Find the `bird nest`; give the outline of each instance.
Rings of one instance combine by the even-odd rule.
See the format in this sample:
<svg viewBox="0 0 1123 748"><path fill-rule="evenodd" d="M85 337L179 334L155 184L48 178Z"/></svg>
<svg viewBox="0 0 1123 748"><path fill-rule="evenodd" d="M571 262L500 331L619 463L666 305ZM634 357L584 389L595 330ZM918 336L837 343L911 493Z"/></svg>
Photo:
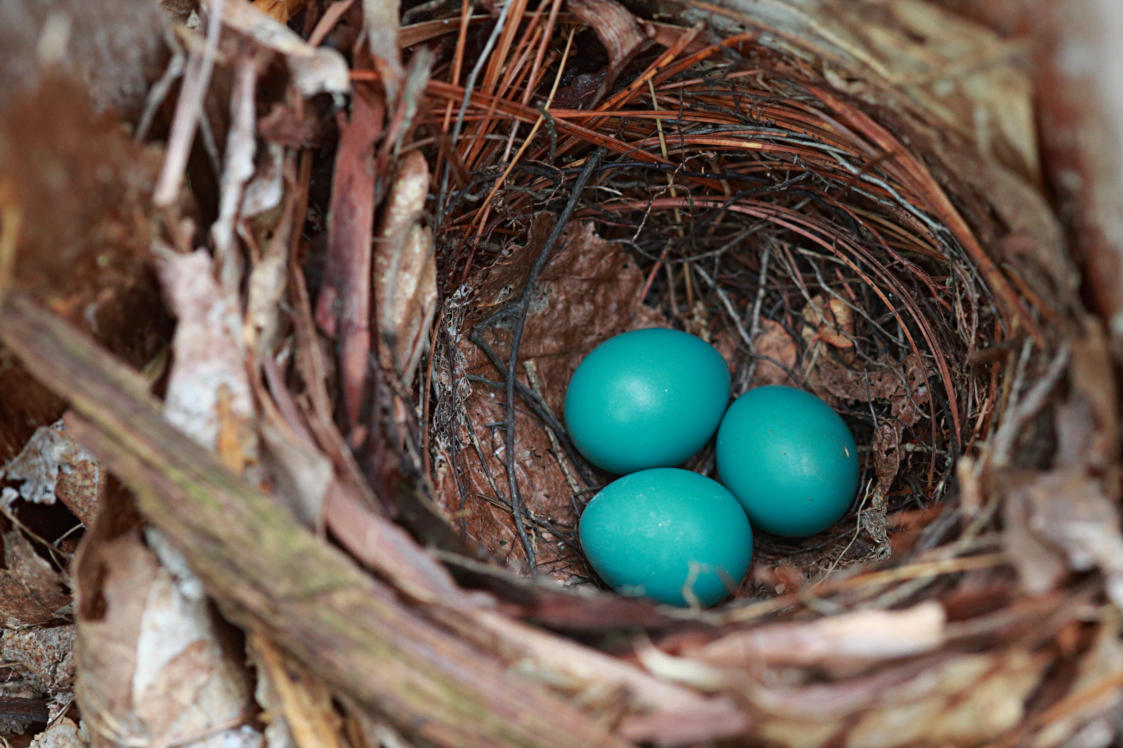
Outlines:
<svg viewBox="0 0 1123 748"><path fill-rule="evenodd" d="M99 652L135 652L138 575L160 572L216 634L193 651L246 699L198 735L282 718L306 744L372 744L410 738L441 745L693 744L724 740L772 745L1062 744L1119 709L1123 583L1116 384L1105 332L1078 296L1079 277L1042 191L1027 80L1011 60L992 60L995 35L922 2L617 3L613 0L497 3L476 13L437 2L391 12L390 4L260 3L273 17L231 0L190 31L166 78L186 77L170 101L168 79L152 90L136 139L165 139L160 176L145 170L153 155L102 122L83 140L52 134L63 120L90 118L72 88L44 86L23 108L44 113L34 128L7 131L11 167L0 173L0 294L6 378L31 378L70 403L65 430L119 480L71 510L90 526L74 563L80 711L98 740L182 743L182 725L156 721L158 696ZM608 336L652 325L682 329L714 344L731 367L734 392L781 383L816 393L841 413L858 441L862 480L852 509L828 531L798 541L758 535L752 570L727 602L710 609L663 607L603 589L581 554L575 531L582 508L611 477L583 461L560 418L567 381L581 359ZM86 206L81 191L121 197L69 224L52 222L47 205ZM152 299L152 266L178 330L161 356L166 318ZM228 117L204 117L206 92L229 97ZM684 467L714 475L712 445ZM225 625L241 628L256 672L245 676L240 640ZM97 309L114 305L113 340L106 340ZM144 317L131 338L119 322ZM220 622L198 590L218 603Z"/></svg>

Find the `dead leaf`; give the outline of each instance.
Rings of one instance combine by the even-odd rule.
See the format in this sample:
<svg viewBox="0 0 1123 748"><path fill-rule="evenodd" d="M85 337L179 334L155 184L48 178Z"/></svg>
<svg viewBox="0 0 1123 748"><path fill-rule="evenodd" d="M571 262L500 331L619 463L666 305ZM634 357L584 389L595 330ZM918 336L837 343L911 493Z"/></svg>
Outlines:
<svg viewBox="0 0 1123 748"><path fill-rule="evenodd" d="M78 668L77 699L95 747L139 743L149 745L174 743L197 736L235 748L262 748L261 733L242 723L252 703L251 686L243 662L245 655L224 645L224 625L213 613L197 581L184 566L173 575L143 541L138 527L110 537L108 523L99 523L85 541L78 562ZM192 746L212 745L197 737L184 744Z"/></svg>
<svg viewBox="0 0 1123 748"><path fill-rule="evenodd" d="M582 23L594 31L598 39L608 53L610 63L607 75L598 88L601 94L613 83L621 71L640 50L647 39L635 17L622 5L612 0L567 0L566 7Z"/></svg>
<svg viewBox="0 0 1123 748"><path fill-rule="evenodd" d="M591 349L609 337L634 328L666 326L664 318L636 301L645 278L622 248L598 237L590 223L569 226L541 277L528 312L519 361L534 363L546 405L557 416L562 415L565 390L576 366ZM438 463L434 482L437 503L453 527L466 527L467 534L517 566L522 552L507 502L503 389L473 382L462 411L468 416L457 424L458 464L466 492L462 511L460 491L445 454ZM525 506L533 517L548 518L562 528L575 528L577 516L573 487L561 463L569 458L556 452L541 420L517 400L515 468ZM520 294L539 245L533 239L525 247L514 248L508 259L495 264L475 290L475 315L465 324L469 328ZM543 531L536 546L541 570L563 581L579 578L572 572L583 569L577 549L564 539ZM457 376L463 388L465 373L496 381L502 379L484 353L464 335L458 350L464 357L464 371ZM484 337L501 358L509 352L510 330L492 328ZM540 222L533 234L543 239L550 225ZM520 381L530 386L520 362Z"/></svg>
<svg viewBox="0 0 1123 748"><path fill-rule="evenodd" d="M90 744L73 720L67 717L63 717L48 726L45 730L33 739L29 748L86 748Z"/></svg>
<svg viewBox="0 0 1123 748"><path fill-rule="evenodd" d="M752 382L752 386L783 385L793 386L794 382L789 372L795 372L798 358L798 350L794 340L781 323L763 317L760 321L760 330L753 340L754 351L759 358Z"/></svg>
<svg viewBox="0 0 1123 748"><path fill-rule="evenodd" d="M1123 536L1120 531L1120 520L1116 507L1106 496L1100 481L1078 469L1068 469L1028 474L1015 481L1006 476L1002 479L1010 485L1005 504L1012 525L1007 531L1007 550L1014 560L1023 584L1031 591L1039 593L1053 586L1058 565L1055 560L1048 560L1052 554L1061 553L1068 568L1078 572L1099 568L1105 576L1107 596L1118 607L1123 608Z"/></svg>
<svg viewBox="0 0 1123 748"><path fill-rule="evenodd" d="M72 690L75 676L74 647L76 628L71 624L50 627L41 626L3 631L0 635L0 655L5 663L18 667L36 687L40 694L57 697Z"/></svg>
<svg viewBox="0 0 1123 748"><path fill-rule="evenodd" d="M268 748L336 748L341 745L342 721L333 706L333 694L324 682L287 657L273 644L259 635L250 634L248 647L258 673L258 681L255 694L258 702L268 715L265 735Z"/></svg>
<svg viewBox="0 0 1123 748"><path fill-rule="evenodd" d="M821 295L814 295L801 313L805 324L800 334L809 347L820 341L840 349L852 349L854 345L854 319L852 309L840 299L832 297L828 300Z"/></svg>
<svg viewBox="0 0 1123 748"><path fill-rule="evenodd" d="M38 555L30 542L19 531L13 530L2 534L4 568L0 569L0 615L6 628L43 624L56 620L65 614L70 603L66 578L52 567L50 563Z"/></svg>
<svg viewBox="0 0 1123 748"><path fill-rule="evenodd" d="M1106 622L1099 627L1094 644L1080 659L1077 675L1068 690L1069 694L1078 694L1100 685L1106 680L1123 672L1123 642L1121 642L1118 622ZM1031 745L1035 748L1054 748L1079 744L1073 738L1075 733L1097 716L1106 715L1123 702L1123 695L1118 688L1113 688L1096 698L1085 700L1076 708L1059 719L1044 725L1040 732L1033 737Z"/></svg>
<svg viewBox="0 0 1123 748"><path fill-rule="evenodd" d="M20 454L0 469L0 479L20 482L19 491L5 487L0 495L0 504L10 507L13 501L20 499L35 503L53 504L57 499L73 512L83 524L90 526L97 509L98 497L102 489L103 476L96 458L83 447L66 435L63 422L59 421L50 426L37 429Z"/></svg>
<svg viewBox="0 0 1123 748"><path fill-rule="evenodd" d="M877 479L877 488L883 495L888 492L896 476L900 466L900 448L901 430L899 424L881 422L875 431L872 450L875 472Z"/></svg>

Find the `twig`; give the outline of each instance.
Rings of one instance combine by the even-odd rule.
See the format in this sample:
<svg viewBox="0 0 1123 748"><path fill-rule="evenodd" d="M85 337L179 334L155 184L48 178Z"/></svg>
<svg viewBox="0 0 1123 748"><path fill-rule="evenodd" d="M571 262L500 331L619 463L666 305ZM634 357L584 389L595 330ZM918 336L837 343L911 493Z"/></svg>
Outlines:
<svg viewBox="0 0 1123 748"><path fill-rule="evenodd" d="M528 274L522 293L517 301L493 314L474 330L472 338L477 340L479 331L501 320L513 318L511 351L506 366L506 455L509 489L515 525L531 568L536 569L537 563L533 546L526 532L523 516L523 508L514 464L515 444L515 398L517 375L517 363L530 300L537 285L537 281L550 257L553 248L559 240L589 180L601 163L604 153L602 149L597 149L589 155L583 168L576 179L567 202L546 239Z"/></svg>
<svg viewBox="0 0 1123 748"><path fill-rule="evenodd" d="M170 207L177 198L192 143L213 69L221 27L224 0L213 0L208 7L207 35L202 53L192 50L169 137L165 160L153 194L153 203L159 207Z"/></svg>

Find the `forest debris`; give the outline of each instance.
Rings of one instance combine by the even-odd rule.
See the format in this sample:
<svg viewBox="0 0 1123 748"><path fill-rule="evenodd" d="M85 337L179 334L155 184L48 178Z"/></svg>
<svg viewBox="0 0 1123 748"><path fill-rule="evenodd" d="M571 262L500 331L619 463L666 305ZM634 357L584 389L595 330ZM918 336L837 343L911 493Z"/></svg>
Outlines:
<svg viewBox="0 0 1123 748"><path fill-rule="evenodd" d="M163 744L184 741L193 746L211 745L200 738L220 739L233 748L261 748L261 736L243 722L250 706L250 684L239 655L223 644L223 635L204 598L184 588L143 542L138 527L112 537L100 522L92 538L84 545L77 575L79 613L78 684L77 695L94 746L127 743Z"/></svg>
<svg viewBox="0 0 1123 748"><path fill-rule="evenodd" d="M933 651L943 643L945 635L945 612L938 602L926 602L905 610L895 611L866 610L823 618L811 623L793 623L760 627L726 634L689 654L692 658L723 668L749 668L780 664L819 665L829 662L850 660L869 661L898 658Z"/></svg>
<svg viewBox="0 0 1123 748"><path fill-rule="evenodd" d="M899 448L901 437L901 425L883 422L876 427L872 450L875 473L877 480L877 489L883 497L889 490L899 470L901 457Z"/></svg>
<svg viewBox="0 0 1123 748"><path fill-rule="evenodd" d="M230 123L226 135L226 145L219 189L219 214L210 227L214 250L214 257L221 286L230 294L236 294L242 285L244 260L241 247L235 241L234 227L242 201L244 185L253 177L256 148L256 125L255 94L257 82L257 62L248 51L241 51L233 61L233 80L229 104Z"/></svg>
<svg viewBox="0 0 1123 748"><path fill-rule="evenodd" d="M400 0L362 0L363 24L375 68L378 72L386 91L386 99L392 102L397 99L397 93L403 73L398 41Z"/></svg>
<svg viewBox="0 0 1123 748"><path fill-rule="evenodd" d="M268 640L258 634L250 634L248 646L257 671L258 679L255 695L260 706L266 711L265 737L268 748L339 748L342 722L333 705L333 695L323 682L289 659Z"/></svg>
<svg viewBox="0 0 1123 748"><path fill-rule="evenodd" d="M323 515L324 502L334 479L334 471L330 459L311 444L298 436L284 423L277 423L268 415L259 421L258 428L262 438L262 461L273 483L273 492L294 514L307 527L318 527Z"/></svg>
<svg viewBox="0 0 1123 748"><path fill-rule="evenodd" d="M157 267L169 306L178 318L173 344L174 362L169 378L164 404L165 417L185 434L212 449L218 449L220 436L224 429L233 429L245 455L256 461L257 450L249 427L254 411L241 342L242 322L237 299L218 285L214 276L211 257L204 249L183 255L164 250L158 256ZM224 423L224 409L228 415Z"/></svg>
<svg viewBox="0 0 1123 748"><path fill-rule="evenodd" d="M53 569L51 564L37 554L31 543L17 530L11 530L2 534L3 554L3 567L0 571L0 619L5 627L16 627L48 623L61 617L68 611L70 599L66 577Z"/></svg>
<svg viewBox="0 0 1123 748"><path fill-rule="evenodd" d="M224 0L222 20L230 28L253 39L262 46L284 56L297 89L307 98L320 93L326 93L338 96L349 92L351 88L348 66L342 55L330 46L313 47L285 25L244 0Z"/></svg>
<svg viewBox="0 0 1123 748"><path fill-rule="evenodd" d="M71 623L57 626L37 626L20 629L11 629L0 632L0 656L6 664L17 666L41 694L56 698L72 691L75 675L75 665L73 651L76 628Z"/></svg>
<svg viewBox="0 0 1123 748"><path fill-rule="evenodd" d="M63 717L51 724L31 741L29 748L86 748L89 744L88 740L74 721L67 717Z"/></svg>
<svg viewBox="0 0 1123 748"><path fill-rule="evenodd" d="M358 568L350 558L299 525L272 496L230 472L211 452L186 439L164 417L139 376L16 291L3 296L0 335L36 375L69 398L76 412L67 425L133 492L144 515L176 542L203 583L235 624L263 633L362 708L386 716L423 740L461 745L486 742L581 748L595 743L609 748L623 744L605 726L535 683L511 677L492 656L457 639L393 598L392 590ZM138 627L135 617L108 622L111 595L95 596L98 568L108 571L110 564L83 557L79 560L81 620L95 625L108 649L79 649L91 658L113 656L112 639L135 639ZM105 662L79 662L79 699L85 674ZM83 715L97 713L99 705L87 703ZM121 547L110 541L99 553ZM128 692L122 683L114 693Z"/></svg>
<svg viewBox="0 0 1123 748"><path fill-rule="evenodd" d="M826 684L811 684L797 689L750 686L750 699L769 716L754 730L755 736L786 745L814 746L843 745L858 748L893 748L917 745L973 745L992 739L1019 724L1024 717L1026 696L1037 686L1050 658L1017 649L993 653L938 656L916 663L908 663L867 676ZM970 689L970 698L964 698L965 689Z"/></svg>
<svg viewBox="0 0 1123 748"><path fill-rule="evenodd" d="M141 367L154 353L169 325L151 276L149 248L157 223L149 198L159 161L158 150L135 144L118 121L108 113L96 114L84 84L56 73L43 76L39 86L16 97L7 116L0 116L0 204L7 239L17 240L3 252L15 254L0 261L0 286L11 284L30 292L133 364ZM35 429L61 417L66 404L32 380L7 351L0 350L0 408L5 414L0 423L0 462L22 451Z"/></svg>
<svg viewBox="0 0 1123 748"><path fill-rule="evenodd" d="M1080 658L1076 677L1069 691L1074 695L1083 694L1100 686L1106 681L1119 678L1123 673L1123 642L1121 642L1118 622L1107 622L1097 630L1094 645ZM1074 734L1086 727L1091 720L1107 718L1112 710L1117 710L1123 702L1123 691L1112 687L1094 698L1084 699L1069 712L1050 724L1044 725L1041 731L1027 743L1035 748L1058 748L1062 746L1080 745L1073 738Z"/></svg>
<svg viewBox="0 0 1123 748"><path fill-rule="evenodd" d="M38 428L19 455L0 468L0 479L21 483L18 490L6 487L0 493L0 504L9 508L18 499L36 503L52 504L58 499L76 515L83 524L90 526L95 515L104 477L94 456L66 434L63 422L59 421L51 425Z"/></svg>
<svg viewBox="0 0 1123 748"><path fill-rule="evenodd" d="M1016 504L1023 504L1028 526L1037 539L1064 553L1069 568L1079 572L1098 567L1104 573L1108 598L1123 610L1123 536L1120 531L1120 518L1115 504L1107 498L1099 481L1078 469L1070 468L1034 474L1031 480L1019 481L1010 487L1006 502L1013 512ZM1030 589L1039 589L1044 583L1030 560L1036 550L1019 546L1015 541L1024 540L1024 535L1015 535L1007 541L1011 555L1016 561L1024 582Z"/></svg>
<svg viewBox="0 0 1123 748"><path fill-rule="evenodd" d="M427 348L428 332L435 310L437 297L435 248L431 231L420 224L429 190L430 177L428 164L420 151L411 151L403 157L386 202L374 252L374 296L380 336L384 344L382 352L407 386L412 379L422 352Z"/></svg>
<svg viewBox="0 0 1123 748"><path fill-rule="evenodd" d="M667 326L665 319L636 300L645 279L632 259L617 245L599 238L590 222L568 226L531 299L520 354L521 362L533 362L543 389L540 396L554 414L563 414L565 389L578 363L593 347L612 336L634 328ZM506 461L504 435L497 426L506 418L501 387L474 381L457 427L460 446L458 459L465 486L463 509L460 491L447 463L439 463L434 487L437 503L451 523L494 550L508 551L507 562L517 567L521 553L505 492ZM516 400L517 451L513 458L522 497L531 517L550 517L562 536L544 527L536 548L540 568L564 581L573 581L573 573L557 568L560 563L571 569L577 548L566 535L575 528L577 513L574 494L558 461L571 459L567 454L557 454L541 420L520 400ZM509 258L492 266L475 291L478 316L466 322L469 327L520 294L539 245L532 242L512 249ZM458 349L465 358L465 373L501 383L503 379L485 353L464 336ZM500 327L485 332L486 341L500 357L508 350L510 332Z"/></svg>

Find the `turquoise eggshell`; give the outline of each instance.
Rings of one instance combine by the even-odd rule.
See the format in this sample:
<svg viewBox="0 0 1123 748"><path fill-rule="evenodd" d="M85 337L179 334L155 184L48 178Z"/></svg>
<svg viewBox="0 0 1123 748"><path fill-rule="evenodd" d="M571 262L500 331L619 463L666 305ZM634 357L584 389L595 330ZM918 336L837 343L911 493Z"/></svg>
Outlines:
<svg viewBox="0 0 1123 748"><path fill-rule="evenodd" d="M820 398L798 389L780 386L767 386L753 389L736 399L729 408L718 431L716 454L718 472L723 483L740 500L755 529L782 536L803 537L825 530L845 514L853 502L859 485L860 471L856 444L850 429L838 414Z"/></svg>
<svg viewBox="0 0 1123 748"><path fill-rule="evenodd" d="M608 585L621 594L638 596L673 605L713 605L728 596L737 586L749 568L753 547L752 529L738 501L726 488L710 478L682 469L658 468L632 473L616 480L600 491L586 507L579 521L579 535L583 551L595 571Z"/></svg>
<svg viewBox="0 0 1123 748"><path fill-rule="evenodd" d="M594 348L574 371L565 397L564 416L569 435L577 449L593 464L611 473L624 474L648 468L678 466L700 449L713 436L730 397L730 374L726 362L713 347L695 336L673 329L642 329L619 334Z"/></svg>

